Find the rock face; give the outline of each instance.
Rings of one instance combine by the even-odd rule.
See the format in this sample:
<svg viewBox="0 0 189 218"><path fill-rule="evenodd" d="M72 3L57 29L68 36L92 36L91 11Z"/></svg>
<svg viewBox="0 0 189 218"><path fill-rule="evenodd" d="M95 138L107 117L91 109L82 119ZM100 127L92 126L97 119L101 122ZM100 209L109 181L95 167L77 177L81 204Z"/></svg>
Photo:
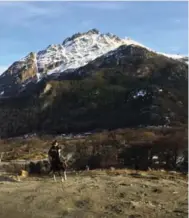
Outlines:
<svg viewBox="0 0 189 218"><path fill-rule="evenodd" d="M14 63L4 72L0 78L0 97L7 96L11 96L17 94L23 90L27 84L33 82L31 81L36 81L37 83L38 74L37 65L36 54L34 53L30 53L25 59L18 61Z"/></svg>
<svg viewBox="0 0 189 218"><path fill-rule="evenodd" d="M67 39L60 45L51 45L45 50L36 53L31 53L26 57L15 63L0 77L0 136L4 137L31 132L39 132L58 133L76 131L77 132L86 131L98 128L117 128L129 126L148 125L179 125L187 122L187 113L188 65L177 56L173 57L155 52L136 42L130 39L121 39L114 35L110 34L100 34L96 29L83 33L78 33Z"/></svg>

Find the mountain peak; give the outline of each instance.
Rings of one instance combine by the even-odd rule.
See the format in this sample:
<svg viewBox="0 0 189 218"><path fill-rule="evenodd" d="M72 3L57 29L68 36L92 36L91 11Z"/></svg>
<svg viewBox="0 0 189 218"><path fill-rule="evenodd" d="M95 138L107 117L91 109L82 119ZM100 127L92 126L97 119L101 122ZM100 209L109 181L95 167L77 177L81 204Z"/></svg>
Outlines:
<svg viewBox="0 0 189 218"><path fill-rule="evenodd" d="M90 30L86 33L90 34L88 33L96 34L100 34L100 31L98 29L94 28Z"/></svg>
<svg viewBox="0 0 189 218"><path fill-rule="evenodd" d="M84 33L79 32L75 34L74 34L70 37L68 37L64 40L62 44L65 45L68 41L72 41L77 38L84 35L96 34L100 34L100 31L94 28L86 32L82 32Z"/></svg>

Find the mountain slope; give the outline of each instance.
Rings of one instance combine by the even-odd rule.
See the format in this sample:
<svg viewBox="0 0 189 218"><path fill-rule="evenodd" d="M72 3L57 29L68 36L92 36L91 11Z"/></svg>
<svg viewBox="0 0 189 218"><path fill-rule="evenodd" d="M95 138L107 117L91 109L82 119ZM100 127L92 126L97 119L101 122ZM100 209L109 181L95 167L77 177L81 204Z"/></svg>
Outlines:
<svg viewBox="0 0 189 218"><path fill-rule="evenodd" d="M76 132L87 131L101 128L106 129L110 129L130 126L135 127L141 125L181 125L187 123L187 111L188 100L187 95L188 81L188 65L180 61L153 52L146 48L136 45L125 45L123 44L116 49L112 50L105 54L98 57L84 66L74 69L68 69L62 73L53 73L35 83L30 84L15 97L0 99L0 133L1 137L14 136L30 132L51 133L55 134L65 132ZM33 67L36 59L33 57Z"/></svg>

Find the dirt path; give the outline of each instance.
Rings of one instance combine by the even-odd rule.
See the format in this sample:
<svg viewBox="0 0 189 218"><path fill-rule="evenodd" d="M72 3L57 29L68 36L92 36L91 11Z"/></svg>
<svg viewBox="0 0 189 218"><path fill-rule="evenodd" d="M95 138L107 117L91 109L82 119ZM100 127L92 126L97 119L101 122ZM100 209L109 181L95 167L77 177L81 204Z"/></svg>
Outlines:
<svg viewBox="0 0 189 218"><path fill-rule="evenodd" d="M137 178L133 175L118 173L108 173L105 171L98 171L69 176L67 181L62 184L60 181L56 183L50 178L27 178L20 182L4 181L6 177L0 176L0 218L64 218L94 218L104 217L111 218L115 217L134 218L153 218L157 217L162 218L184 218L188 217L187 192L187 178L172 175L168 177L166 176L141 176L141 178Z"/></svg>

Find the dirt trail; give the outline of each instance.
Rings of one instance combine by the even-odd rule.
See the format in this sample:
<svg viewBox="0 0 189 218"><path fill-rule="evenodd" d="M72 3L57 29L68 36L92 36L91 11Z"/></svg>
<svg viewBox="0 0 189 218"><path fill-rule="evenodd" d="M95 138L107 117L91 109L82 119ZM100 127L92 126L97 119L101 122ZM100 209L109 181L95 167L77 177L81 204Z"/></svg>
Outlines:
<svg viewBox="0 0 189 218"><path fill-rule="evenodd" d="M42 178L32 177L27 178L19 182L15 182L9 178L9 181L5 181L8 176L0 176L0 218L64 218L94 218L104 217L111 218L115 217L132 218L169 218L184 218L188 217L187 192L187 178L174 175L165 176L155 175L145 175L141 176L131 175L124 173L100 171L89 172L68 176L68 180L62 184L59 179L56 184L51 178L47 177Z"/></svg>

